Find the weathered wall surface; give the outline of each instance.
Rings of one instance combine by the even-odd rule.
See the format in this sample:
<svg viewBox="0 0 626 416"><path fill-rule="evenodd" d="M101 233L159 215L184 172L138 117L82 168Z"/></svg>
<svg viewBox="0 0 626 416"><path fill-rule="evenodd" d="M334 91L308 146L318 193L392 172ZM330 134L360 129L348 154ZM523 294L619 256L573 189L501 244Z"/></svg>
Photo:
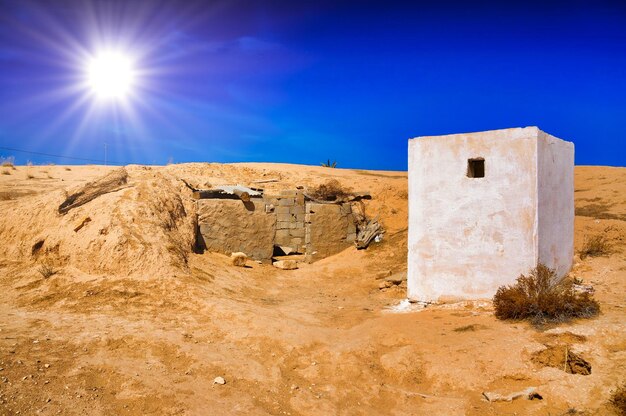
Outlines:
<svg viewBox="0 0 626 416"><path fill-rule="evenodd" d="M539 130L538 139L538 161L537 165L538 175L538 261L556 270L558 276L562 276L569 272L572 264L574 249L573 241L574 227L574 144L561 140Z"/></svg>
<svg viewBox="0 0 626 416"><path fill-rule="evenodd" d="M423 301L443 301L456 298L490 298L500 285L513 283L520 273L525 273L537 263L537 220L536 216L537 198L537 128L524 128L445 136L416 138L409 141L409 180L408 295L411 299ZM467 178L468 159L485 158L485 176L481 178Z"/></svg>
<svg viewBox="0 0 626 416"><path fill-rule="evenodd" d="M332 204L306 203L305 225L306 229L305 239L306 247L306 252L308 261L313 261L338 253L353 244L356 237L356 228L352 213L350 203L339 204Z"/></svg>
<svg viewBox="0 0 626 416"><path fill-rule="evenodd" d="M305 253L305 228L304 224L305 216L305 200L302 192L295 190L284 190L277 196L268 196L264 199L267 205L273 207L273 211L276 216L276 232L274 242L275 245L290 249L294 252L301 253Z"/></svg>
<svg viewBox="0 0 626 416"><path fill-rule="evenodd" d="M265 210L265 203L261 200L254 199L246 204L239 200L217 199L202 199L197 201L198 213L199 237L207 250L227 254L234 252L243 252L250 257L262 261L270 261L273 253L274 239L276 223L276 216L272 214L267 214Z"/></svg>

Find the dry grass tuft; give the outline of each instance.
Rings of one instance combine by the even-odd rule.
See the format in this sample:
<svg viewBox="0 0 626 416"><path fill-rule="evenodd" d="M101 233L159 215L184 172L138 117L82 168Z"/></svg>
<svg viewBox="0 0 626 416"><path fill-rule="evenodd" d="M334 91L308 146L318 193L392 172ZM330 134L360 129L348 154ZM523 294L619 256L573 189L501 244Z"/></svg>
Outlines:
<svg viewBox="0 0 626 416"><path fill-rule="evenodd" d="M608 211L613 207L610 205L600 203L594 204L587 205L582 207L575 207L575 216L583 216L590 217L598 219L607 219L626 220L626 215L622 214L615 214ZM594 199L592 200L588 200L594 202L600 199Z"/></svg>
<svg viewBox="0 0 626 416"><path fill-rule="evenodd" d="M609 402L617 411L618 415L626 416L626 382L624 382L613 391L611 396Z"/></svg>
<svg viewBox="0 0 626 416"><path fill-rule="evenodd" d="M589 318L597 315L600 310L599 303L588 293L579 293L574 290L573 281L569 279L558 280L554 271L541 263L526 276L521 274L514 285L501 286L498 290L493 299L495 314L498 319L529 320L535 327L550 323L566 322L574 318Z"/></svg>
<svg viewBox="0 0 626 416"><path fill-rule="evenodd" d="M584 242L582 247L579 253L581 259L589 257L605 256L611 254L611 245L605 233L589 236L585 236Z"/></svg>
<svg viewBox="0 0 626 416"><path fill-rule="evenodd" d="M309 191L309 195L313 198L318 200L327 201L338 201L350 196L351 189L343 187L336 179L330 179L325 183L313 188Z"/></svg>
<svg viewBox="0 0 626 416"><path fill-rule="evenodd" d="M57 270L56 270L51 266L47 264L42 264L37 270L42 276L45 280L46 279L57 273Z"/></svg>
<svg viewBox="0 0 626 416"><path fill-rule="evenodd" d="M485 328L488 328L483 325L477 324L472 324L464 326L458 327L453 330L455 332L474 332L478 330L487 329Z"/></svg>
<svg viewBox="0 0 626 416"><path fill-rule="evenodd" d="M27 173L26 178L29 179L33 179L34 177L35 176L30 173Z"/></svg>
<svg viewBox="0 0 626 416"><path fill-rule="evenodd" d="M0 157L0 164L3 168L4 167L14 168L14 164L15 158L12 156L8 156L10 157Z"/></svg>
<svg viewBox="0 0 626 416"><path fill-rule="evenodd" d="M7 170L3 170L2 173L4 175L11 175L11 172Z"/></svg>

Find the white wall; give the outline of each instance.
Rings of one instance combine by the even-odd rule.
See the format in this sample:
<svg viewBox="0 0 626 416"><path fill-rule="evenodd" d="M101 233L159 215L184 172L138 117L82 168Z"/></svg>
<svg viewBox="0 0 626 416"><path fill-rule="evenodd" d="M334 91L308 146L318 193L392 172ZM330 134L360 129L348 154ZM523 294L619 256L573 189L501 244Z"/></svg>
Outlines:
<svg viewBox="0 0 626 416"><path fill-rule="evenodd" d="M538 142L538 261L556 270L558 276L562 276L568 273L571 267L574 253L573 237L574 233L574 147L573 143L561 140L539 130Z"/></svg>
<svg viewBox="0 0 626 416"><path fill-rule="evenodd" d="M466 134L417 138L409 141L409 208L408 297L420 301L445 301L457 298L490 298L500 285L512 283L521 273L525 273L536 264L538 231L537 204L537 141L538 129L531 127ZM485 158L485 178L466 177L468 158Z"/></svg>

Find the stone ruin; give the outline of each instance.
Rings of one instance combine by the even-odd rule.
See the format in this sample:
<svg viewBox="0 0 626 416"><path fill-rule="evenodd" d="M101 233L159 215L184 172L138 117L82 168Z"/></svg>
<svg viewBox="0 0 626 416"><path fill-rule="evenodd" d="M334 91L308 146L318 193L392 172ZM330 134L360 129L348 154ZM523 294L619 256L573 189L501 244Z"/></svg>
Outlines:
<svg viewBox="0 0 626 416"><path fill-rule="evenodd" d="M337 253L356 243L359 223L363 223L363 232L369 224L358 208L360 199L369 199L369 194L362 194L347 201L330 202L326 201L317 201L308 196L300 189L283 190L274 195L264 194L253 189L240 187L221 187L228 192L206 194L196 193L198 212L198 229L197 238L199 249L227 254L242 252L252 259L267 263L271 262L273 257L287 255L299 254L302 259L309 263ZM382 235L382 228L377 232Z"/></svg>

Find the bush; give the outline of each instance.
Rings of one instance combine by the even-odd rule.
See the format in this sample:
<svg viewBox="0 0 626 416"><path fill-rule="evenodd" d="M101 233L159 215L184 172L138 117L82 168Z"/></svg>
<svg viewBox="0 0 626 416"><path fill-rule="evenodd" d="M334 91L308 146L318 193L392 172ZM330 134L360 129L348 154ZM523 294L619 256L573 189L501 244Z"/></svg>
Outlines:
<svg viewBox="0 0 626 416"><path fill-rule="evenodd" d="M520 275L514 285L499 287L493 299L495 314L498 319L528 320L534 325L539 326L549 322L565 322L575 318L588 318L598 315L600 308L598 302L588 293L579 293L575 291L573 281L567 278L559 281L554 270L550 269L541 263L527 275Z"/></svg>
<svg viewBox="0 0 626 416"><path fill-rule="evenodd" d="M621 384L615 391L613 391L610 399L609 400L610 404L616 409L619 415L626 415L626 383Z"/></svg>
<svg viewBox="0 0 626 416"><path fill-rule="evenodd" d="M9 167L13 168L15 159L13 156L8 156L10 157L0 157L0 165L3 167Z"/></svg>
<svg viewBox="0 0 626 416"><path fill-rule="evenodd" d="M57 273L57 271L51 266L46 264L42 264L38 269L37 271L42 275L42 277L46 279Z"/></svg>
<svg viewBox="0 0 626 416"><path fill-rule="evenodd" d="M318 200L329 201L338 201L342 200L350 195L350 189L343 187L336 179L331 179L325 183L313 188L309 191L309 195L313 198Z"/></svg>
<svg viewBox="0 0 626 416"><path fill-rule="evenodd" d="M320 166L332 168L336 168L337 164L337 162L335 161L331 162L329 158L328 161L326 163L322 162Z"/></svg>
<svg viewBox="0 0 626 416"><path fill-rule="evenodd" d="M588 257L604 256L610 254L611 250L611 245L608 239L605 234L597 234L592 236L586 236L584 240L583 245L579 253L581 259Z"/></svg>

